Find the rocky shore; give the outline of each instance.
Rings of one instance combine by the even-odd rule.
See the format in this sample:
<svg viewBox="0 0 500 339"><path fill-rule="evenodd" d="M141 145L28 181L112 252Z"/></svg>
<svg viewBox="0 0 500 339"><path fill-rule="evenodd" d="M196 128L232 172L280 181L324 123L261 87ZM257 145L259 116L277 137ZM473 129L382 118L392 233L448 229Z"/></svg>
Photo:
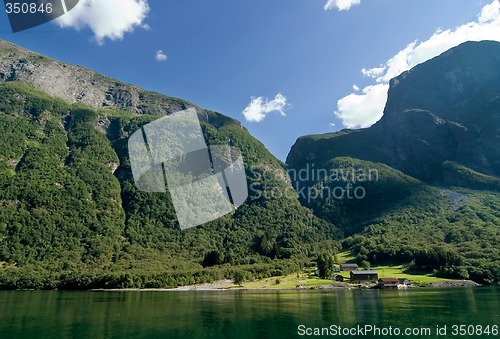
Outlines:
<svg viewBox="0 0 500 339"><path fill-rule="evenodd" d="M470 280L457 280L455 281L440 281L427 284L423 285L423 287L477 287L482 286L482 285Z"/></svg>
<svg viewBox="0 0 500 339"><path fill-rule="evenodd" d="M242 290L323 290L346 289L367 289L372 287L375 285L359 285L342 282L336 282L326 285L309 286L303 285L298 285L294 287L281 287L278 285L258 287L247 287L234 284L231 280L226 279L210 283L195 285L182 286L174 288L168 288L128 289L98 289L94 291L211 291ZM455 281L440 281L419 285L413 285L409 288L430 288L463 287L478 287L483 285L467 280L457 280Z"/></svg>

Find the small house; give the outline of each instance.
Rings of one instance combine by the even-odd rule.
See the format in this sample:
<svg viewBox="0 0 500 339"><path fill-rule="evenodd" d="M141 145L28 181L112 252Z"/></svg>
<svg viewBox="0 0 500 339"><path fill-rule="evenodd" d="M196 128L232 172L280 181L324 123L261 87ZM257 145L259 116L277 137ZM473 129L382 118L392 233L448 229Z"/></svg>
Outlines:
<svg viewBox="0 0 500 339"><path fill-rule="evenodd" d="M342 275L338 274L334 274L332 277L332 280L338 282L342 282L344 281L344 277Z"/></svg>
<svg viewBox="0 0 500 339"><path fill-rule="evenodd" d="M378 281L378 285L382 288L397 288L399 283L399 280L395 278L380 278Z"/></svg>
<svg viewBox="0 0 500 339"><path fill-rule="evenodd" d="M341 264L340 266L340 270L343 271L348 271L358 270L358 265L356 264Z"/></svg>
<svg viewBox="0 0 500 339"><path fill-rule="evenodd" d="M398 284L408 286L412 285L411 284L410 280L409 280L405 278L399 278L398 280Z"/></svg>
<svg viewBox="0 0 500 339"><path fill-rule="evenodd" d="M410 287L411 285L411 281L405 278L401 278L399 279L398 280L398 286L397 284L398 289L405 289Z"/></svg>
<svg viewBox="0 0 500 339"><path fill-rule="evenodd" d="M378 278L378 272L373 270L362 270L356 271L358 270L354 270L350 272L350 278L351 282L377 282Z"/></svg>

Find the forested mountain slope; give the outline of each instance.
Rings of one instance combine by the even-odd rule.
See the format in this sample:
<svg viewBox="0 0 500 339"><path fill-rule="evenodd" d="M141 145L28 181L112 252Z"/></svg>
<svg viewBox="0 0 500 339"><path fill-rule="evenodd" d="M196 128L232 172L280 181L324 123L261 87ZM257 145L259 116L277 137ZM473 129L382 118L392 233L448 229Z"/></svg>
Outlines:
<svg viewBox="0 0 500 339"><path fill-rule="evenodd" d="M312 191L339 192L349 184L353 194L357 189L362 198L343 199L327 194L316 199L301 197L301 202L312 209L322 220L335 222L349 237L343 246L354 250L360 262L380 263L386 261L411 264L414 270L435 271L445 276L470 277L477 281L492 283L500 281L500 245L500 89L500 43L491 41L464 43L406 72L391 80L387 102L382 119L370 128L318 135L304 136L298 139L288 155L287 164L291 172L329 173L321 177L310 175L313 180L294 181ZM354 169L355 175L338 176L339 171L350 174ZM365 175L371 171L377 174Z"/></svg>
<svg viewBox="0 0 500 339"><path fill-rule="evenodd" d="M6 287L47 288L128 287L162 287L231 277L239 264L248 277L268 276L272 273L295 271L322 246L328 246L343 235L334 225L317 218L299 202L279 161L237 121L215 112L197 109L207 144L213 145L230 143L241 151L244 158L250 197L233 213L199 227L180 231L169 193L149 193L138 191L133 181L127 147L128 137L142 126L176 110L196 106L182 100L170 98L116 82L79 67L67 65L3 42L0 46L0 76L5 82L0 85L0 224L0 285ZM124 103L116 100L116 95L108 93L110 86L118 85L137 100ZM79 87L84 95L73 100L71 84L89 81L92 85ZM90 97L110 100L97 103L86 100ZM49 83L58 84L49 90L45 85Z"/></svg>

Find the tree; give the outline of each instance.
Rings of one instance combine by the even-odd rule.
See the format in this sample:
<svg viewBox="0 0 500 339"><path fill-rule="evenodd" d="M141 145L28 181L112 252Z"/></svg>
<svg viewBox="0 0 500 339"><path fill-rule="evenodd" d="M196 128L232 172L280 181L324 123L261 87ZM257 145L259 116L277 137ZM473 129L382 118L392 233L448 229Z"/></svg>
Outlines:
<svg viewBox="0 0 500 339"><path fill-rule="evenodd" d="M224 263L224 255L220 252L218 250L214 250L207 253L206 254L203 261L202 266L205 267L209 267L217 265L220 265Z"/></svg>
<svg viewBox="0 0 500 339"><path fill-rule="evenodd" d="M233 274L233 282L238 285L241 286L242 286L242 282L243 282L245 278L245 274L244 271L240 270L235 270Z"/></svg>
<svg viewBox="0 0 500 339"><path fill-rule="evenodd" d="M324 253L325 254L319 255L317 261L317 265L319 272L319 276L324 279L328 279L332 277L333 271L332 269L334 264L334 260L332 256L328 254Z"/></svg>
<svg viewBox="0 0 500 339"><path fill-rule="evenodd" d="M371 265L369 261L364 260L360 262L360 265L362 268L367 270L370 269Z"/></svg>
<svg viewBox="0 0 500 339"><path fill-rule="evenodd" d="M276 238L271 236L271 235L268 230L266 230L261 238L259 246L259 252L263 255L270 257L271 257L275 256L276 248Z"/></svg>

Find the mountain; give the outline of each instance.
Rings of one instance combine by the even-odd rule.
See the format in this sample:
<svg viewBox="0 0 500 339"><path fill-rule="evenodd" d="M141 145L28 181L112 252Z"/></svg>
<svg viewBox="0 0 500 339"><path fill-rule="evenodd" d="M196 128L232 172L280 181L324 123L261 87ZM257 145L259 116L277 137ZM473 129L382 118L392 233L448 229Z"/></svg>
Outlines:
<svg viewBox="0 0 500 339"><path fill-rule="evenodd" d="M322 164L329 159L339 156L352 156L364 160L381 162L423 181L436 184L449 184L474 187L484 180L491 180L494 185L499 183L494 179L500 175L500 117L498 113L500 109L500 43L491 41L466 42L438 56L403 73L390 81L390 87L383 117L370 128L358 130L349 130L318 136L306 136L298 139L288 155L287 162L291 167L299 167L310 159ZM471 178L467 178L457 168L470 173Z"/></svg>
<svg viewBox="0 0 500 339"><path fill-rule="evenodd" d="M0 202L0 288L69 289L143 287L168 287L205 282L226 278L253 279L295 272L318 258L334 254L341 250L351 251L359 264L368 267L373 264L404 264L409 271L420 271L445 277L466 278L489 284L500 283L499 120L499 44L494 42L465 43L392 79L384 117L371 128L300 137L292 148L285 165L279 161L236 120L181 99L168 97L108 78L81 67L63 63L0 40ZM181 231L170 194L142 192L135 185L128 153L128 138L144 125L190 107L196 110L204 137L209 145L230 145L239 149L244 159L249 195L245 203L231 213L201 226Z"/></svg>
<svg viewBox="0 0 500 339"><path fill-rule="evenodd" d="M144 90L135 86L118 81L99 74L88 69L54 60L45 56L25 49L5 41L0 40L0 82L18 81L28 85L55 98L61 99L68 103L83 103L94 109L104 108L118 110L140 114L170 114L191 107L196 107L198 112L205 113L202 109L187 101Z"/></svg>
<svg viewBox="0 0 500 339"><path fill-rule="evenodd" d="M301 202L324 220L334 222L349 236L343 245L358 255L358 261L373 263L390 262L409 263L416 270L433 270L444 276L469 277L477 281L490 283L499 282L500 200L500 43L491 41L464 43L392 79L383 117L370 128L301 137L294 144L287 158L288 171L303 174L301 178L294 178L294 186L300 186L309 194L300 196Z"/></svg>
<svg viewBox="0 0 500 339"><path fill-rule="evenodd" d="M290 181L280 162L237 121L219 113L203 109L184 100L168 97L113 80L84 68L66 64L0 40L0 202L0 288L60 288L133 287L168 287L230 278L238 272L248 279L293 272L323 248L332 248L343 235L333 224L316 217L299 202L296 194L278 194L282 192L293 192ZM127 146L128 137L143 125L189 107L196 107L204 136L209 145L230 144L240 150L244 159L250 196L245 203L232 213L204 225L183 231L179 228L170 195L166 193L148 193L139 191L134 184Z"/></svg>

